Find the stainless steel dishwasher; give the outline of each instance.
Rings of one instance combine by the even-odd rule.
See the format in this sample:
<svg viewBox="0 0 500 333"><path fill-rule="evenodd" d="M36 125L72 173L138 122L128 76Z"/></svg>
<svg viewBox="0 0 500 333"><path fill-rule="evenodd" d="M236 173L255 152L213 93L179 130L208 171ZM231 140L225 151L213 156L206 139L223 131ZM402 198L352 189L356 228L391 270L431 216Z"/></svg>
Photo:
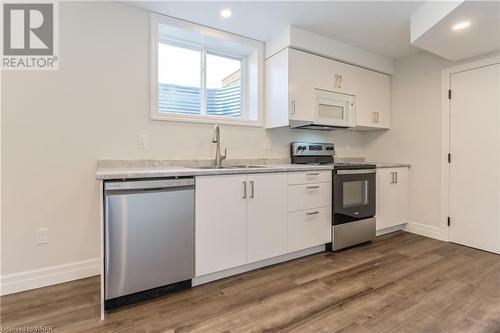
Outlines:
<svg viewBox="0 0 500 333"><path fill-rule="evenodd" d="M107 309L164 294L168 292L191 287L191 280L194 274L194 178L172 178L168 179L128 181L107 181L104 186L105 196L105 307Z"/></svg>

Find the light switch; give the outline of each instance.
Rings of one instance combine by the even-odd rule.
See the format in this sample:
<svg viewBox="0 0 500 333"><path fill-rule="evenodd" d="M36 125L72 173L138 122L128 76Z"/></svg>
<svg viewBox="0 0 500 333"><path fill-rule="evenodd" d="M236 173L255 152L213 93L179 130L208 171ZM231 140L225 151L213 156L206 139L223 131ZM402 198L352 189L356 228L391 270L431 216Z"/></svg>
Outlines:
<svg viewBox="0 0 500 333"><path fill-rule="evenodd" d="M141 135L138 135L138 148L142 149L147 148L147 135L143 134L139 134Z"/></svg>

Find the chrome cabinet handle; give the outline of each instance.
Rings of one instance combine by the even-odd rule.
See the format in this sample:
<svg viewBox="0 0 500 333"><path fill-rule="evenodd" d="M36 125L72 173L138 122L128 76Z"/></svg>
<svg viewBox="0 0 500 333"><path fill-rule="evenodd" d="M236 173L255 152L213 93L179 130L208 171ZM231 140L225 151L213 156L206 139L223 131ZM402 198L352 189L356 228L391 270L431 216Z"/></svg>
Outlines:
<svg viewBox="0 0 500 333"><path fill-rule="evenodd" d="M320 174L319 172L314 172L316 173L306 173L306 176L316 176Z"/></svg>
<svg viewBox="0 0 500 333"><path fill-rule="evenodd" d="M391 172L391 184L395 184L398 183L398 173L396 172Z"/></svg>
<svg viewBox="0 0 500 333"><path fill-rule="evenodd" d="M295 115L295 100L291 100L292 108L290 113L292 114L290 115Z"/></svg>
<svg viewBox="0 0 500 333"><path fill-rule="evenodd" d="M372 112L372 123L378 123L379 121L379 112Z"/></svg>
<svg viewBox="0 0 500 333"><path fill-rule="evenodd" d="M250 192L251 190L250 198L254 198L254 181L250 181Z"/></svg>
<svg viewBox="0 0 500 333"><path fill-rule="evenodd" d="M341 88L342 86L342 75L340 75L336 74L335 77L335 87L337 88Z"/></svg>
<svg viewBox="0 0 500 333"><path fill-rule="evenodd" d="M306 186L306 189L317 189L321 186Z"/></svg>
<svg viewBox="0 0 500 333"><path fill-rule="evenodd" d="M309 216L311 215L315 215L319 214L319 211L313 211L315 212L310 212L304 213Z"/></svg>
<svg viewBox="0 0 500 333"><path fill-rule="evenodd" d="M244 181L242 182L243 186L243 195L242 199L246 199L247 197L247 185L246 181Z"/></svg>

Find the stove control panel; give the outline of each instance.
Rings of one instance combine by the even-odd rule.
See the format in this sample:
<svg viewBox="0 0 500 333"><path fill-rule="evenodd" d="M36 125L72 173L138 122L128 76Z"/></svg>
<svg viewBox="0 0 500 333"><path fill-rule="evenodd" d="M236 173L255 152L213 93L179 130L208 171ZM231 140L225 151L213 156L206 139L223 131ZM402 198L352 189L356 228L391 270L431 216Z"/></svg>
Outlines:
<svg viewBox="0 0 500 333"><path fill-rule="evenodd" d="M312 143L296 142L291 144L291 152L292 156L335 156L335 149L333 143Z"/></svg>

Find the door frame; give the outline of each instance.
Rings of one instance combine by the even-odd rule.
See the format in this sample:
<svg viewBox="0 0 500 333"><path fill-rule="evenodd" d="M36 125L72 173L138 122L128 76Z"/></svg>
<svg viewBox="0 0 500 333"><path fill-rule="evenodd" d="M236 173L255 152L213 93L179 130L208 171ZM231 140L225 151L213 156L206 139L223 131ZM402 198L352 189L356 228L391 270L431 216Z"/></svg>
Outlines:
<svg viewBox="0 0 500 333"><path fill-rule="evenodd" d="M448 95L448 91L451 87L451 75L492 65L500 64L500 55L498 55L448 68L442 70L441 85L441 172L441 201L440 228L441 240L450 241L450 232L447 223L447 219L449 215L450 203L450 165L448 162L448 154L450 150L450 112L451 104Z"/></svg>

